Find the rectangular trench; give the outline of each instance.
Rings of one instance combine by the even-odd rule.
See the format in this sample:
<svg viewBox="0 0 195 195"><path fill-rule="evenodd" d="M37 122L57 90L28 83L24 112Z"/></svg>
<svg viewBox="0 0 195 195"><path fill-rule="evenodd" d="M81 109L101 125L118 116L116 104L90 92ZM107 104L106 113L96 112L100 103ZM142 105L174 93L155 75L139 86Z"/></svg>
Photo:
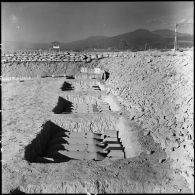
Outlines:
<svg viewBox="0 0 195 195"><path fill-rule="evenodd" d="M66 162L70 160L103 160L107 158L114 160L115 159L121 159L125 158L124 149L118 136L118 132L115 130L107 130L103 132L99 133L87 132L77 132L69 131L61 127L50 121L48 121L44 124L43 124L41 132L39 133L25 149L25 154L24 158L29 162L40 163L53 163Z"/></svg>

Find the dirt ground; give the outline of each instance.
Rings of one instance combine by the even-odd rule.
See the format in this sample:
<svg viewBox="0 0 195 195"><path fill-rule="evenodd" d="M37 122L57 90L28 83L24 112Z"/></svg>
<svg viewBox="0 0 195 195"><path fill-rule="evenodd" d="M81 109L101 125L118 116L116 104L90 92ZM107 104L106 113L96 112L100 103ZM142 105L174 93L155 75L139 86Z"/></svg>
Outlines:
<svg viewBox="0 0 195 195"><path fill-rule="evenodd" d="M66 77L54 78L39 78L40 72L35 68L28 69L25 65L10 67L8 63L2 69L2 77L25 77L33 74L35 78L31 80L2 82L2 171L3 193L14 193L18 192L31 193L192 193L194 177L193 168L194 157L193 152L194 147L193 120L193 52L163 53L157 52L144 52L130 53L128 58L110 58L79 65L78 66L97 66L105 69L111 74L105 84L106 91L95 92L74 90L70 91L62 91L61 89ZM106 159L101 161L87 160L71 160L67 162L51 163L28 162L25 158L26 147L38 136L48 122L70 131L81 131L102 132L108 129L125 130L121 135L126 145L130 145L126 152L129 154L129 158L114 160ZM56 114L52 111L57 104L59 97L85 97L94 96L101 97L102 94L112 95L118 100L121 110L102 113ZM63 65L55 65L55 71L46 72L43 74L74 74L79 71L76 64L66 64L66 70L70 69L69 73L62 70ZM39 65L41 70L46 70L43 65ZM41 142L36 147L41 148Z"/></svg>

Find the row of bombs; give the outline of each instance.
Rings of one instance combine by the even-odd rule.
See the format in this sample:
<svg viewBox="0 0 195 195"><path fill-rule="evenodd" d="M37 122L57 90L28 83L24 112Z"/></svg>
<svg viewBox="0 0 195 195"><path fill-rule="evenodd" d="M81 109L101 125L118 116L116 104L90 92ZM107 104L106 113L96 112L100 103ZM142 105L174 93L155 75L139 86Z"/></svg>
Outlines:
<svg viewBox="0 0 195 195"><path fill-rule="evenodd" d="M84 104L85 103L81 104L76 104L72 105L67 109L64 110L61 114L79 113L93 113L102 112L106 112L110 111L110 107L109 104L86 104L88 103Z"/></svg>
<svg viewBox="0 0 195 195"><path fill-rule="evenodd" d="M117 159L121 159L125 158L124 148L123 147L118 136L118 132L114 130L108 130L101 134L100 133L82 132L67 132L63 131L57 134L56 135L48 144L48 148L45 153L44 158L60 162L67 161L71 159L88 160L102 160L106 158Z"/></svg>
<svg viewBox="0 0 195 195"><path fill-rule="evenodd" d="M97 103L93 108L93 111L96 112L109 111L110 111L110 105L108 103L104 102L99 102L101 103Z"/></svg>

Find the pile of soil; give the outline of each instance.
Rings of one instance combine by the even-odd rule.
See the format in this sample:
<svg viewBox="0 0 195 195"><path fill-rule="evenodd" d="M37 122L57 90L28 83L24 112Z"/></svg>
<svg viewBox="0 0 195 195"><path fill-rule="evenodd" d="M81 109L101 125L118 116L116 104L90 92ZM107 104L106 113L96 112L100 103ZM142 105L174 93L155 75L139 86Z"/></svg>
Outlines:
<svg viewBox="0 0 195 195"><path fill-rule="evenodd" d="M122 58L104 59L100 61L99 67L108 69L110 76L106 83L110 86L110 91L120 97L120 99L125 108L129 111L128 116L129 119L138 123L144 128L146 134L150 134L157 143L159 143L168 156L172 161L172 166L174 170L184 176L190 185L190 186L193 191L194 171L194 139L193 108L193 51L179 52L162 52L154 51L152 52L142 52L132 53L130 59Z"/></svg>
<svg viewBox="0 0 195 195"><path fill-rule="evenodd" d="M10 62L3 64L2 65L2 77L32 77L30 78L39 77L45 77L54 75L58 76L67 75L67 76L74 75L79 72L80 72L80 67L87 66L94 67L97 65L98 61L94 60L89 63L81 62Z"/></svg>

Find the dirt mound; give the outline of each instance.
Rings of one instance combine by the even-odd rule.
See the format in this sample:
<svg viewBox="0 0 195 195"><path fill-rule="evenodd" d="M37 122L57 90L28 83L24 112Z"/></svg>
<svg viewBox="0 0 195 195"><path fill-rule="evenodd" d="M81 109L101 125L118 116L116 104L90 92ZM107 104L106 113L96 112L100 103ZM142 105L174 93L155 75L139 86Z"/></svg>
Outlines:
<svg viewBox="0 0 195 195"><path fill-rule="evenodd" d="M151 135L157 143L160 143L162 147L173 161L172 166L176 172L179 170L180 174L184 176L189 183L192 190L194 177L193 172L193 161L194 157L193 150L194 143L193 122L193 52L189 51L172 53L168 52L161 53L157 51L155 52L142 52L132 53L129 59L119 58L107 59L103 59L98 66L101 68L109 68L110 76L107 82L107 84L111 86L109 90L120 97L122 102L129 112L128 118L137 122L145 129L145 133Z"/></svg>

